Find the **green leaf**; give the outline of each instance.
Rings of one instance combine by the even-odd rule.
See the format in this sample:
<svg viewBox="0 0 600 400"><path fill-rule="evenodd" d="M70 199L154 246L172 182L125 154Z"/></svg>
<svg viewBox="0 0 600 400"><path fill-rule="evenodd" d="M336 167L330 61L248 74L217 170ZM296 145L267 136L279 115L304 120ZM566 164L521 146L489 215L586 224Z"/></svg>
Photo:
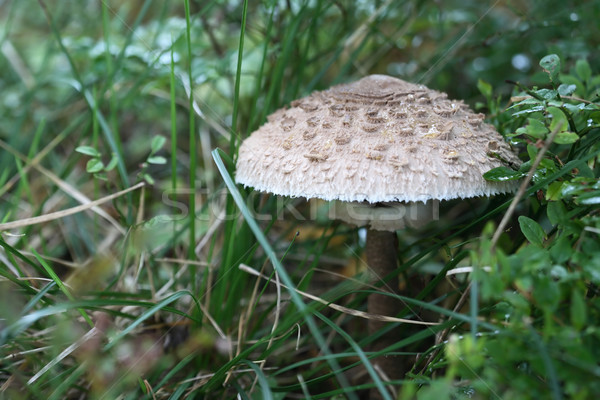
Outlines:
<svg viewBox="0 0 600 400"><path fill-rule="evenodd" d="M522 106L540 105L541 101L524 93L519 94L526 97L524 99L514 104L507 109L510 109Z"/></svg>
<svg viewBox="0 0 600 400"><path fill-rule="evenodd" d="M539 64L544 70L544 71L548 73L551 81L553 82L557 82L558 75L560 71L561 64L559 56L555 54L551 54L544 57L540 60Z"/></svg>
<svg viewBox="0 0 600 400"><path fill-rule="evenodd" d="M550 312L555 311L560 301L560 289L558 284L550 279L548 276L542 276L534 283L533 296L538 306L543 309Z"/></svg>
<svg viewBox="0 0 600 400"><path fill-rule="evenodd" d="M560 79L563 84L571 85L575 85L577 89L575 93L581 96L585 96L585 88L583 83L576 77L572 75L562 74L561 73L560 78Z"/></svg>
<svg viewBox="0 0 600 400"><path fill-rule="evenodd" d="M571 144L579 140L579 136L576 133L572 132L561 132L556 135L554 139L554 143L559 144Z"/></svg>
<svg viewBox="0 0 600 400"><path fill-rule="evenodd" d="M166 164L167 161L165 157L159 156L150 156L152 157L148 157L147 162L150 164L160 165L161 164Z"/></svg>
<svg viewBox="0 0 600 400"><path fill-rule="evenodd" d="M477 83L477 87L482 94L489 100L491 98L492 94L492 88L491 84L488 83L480 79L479 79Z"/></svg>
<svg viewBox="0 0 600 400"><path fill-rule="evenodd" d="M549 107L545 110L551 117L550 130L554 130L560 123L560 132L568 131L569 127L568 121L566 116L564 112L560 109L556 107Z"/></svg>
<svg viewBox="0 0 600 400"><path fill-rule="evenodd" d="M516 171L508 167L502 166L503 167L498 167L491 170L483 174L484 179L491 181L501 182L508 181L517 180L525 176L526 176L526 172Z"/></svg>
<svg viewBox="0 0 600 400"><path fill-rule="evenodd" d="M151 154L153 154L160 150L164 145L166 141L165 137L161 136L154 136L151 142Z"/></svg>
<svg viewBox="0 0 600 400"><path fill-rule="evenodd" d="M154 185L154 178L148 174L142 174L142 178L151 185Z"/></svg>
<svg viewBox="0 0 600 400"><path fill-rule="evenodd" d="M525 216L519 216L518 220L521 230L526 238L530 243L535 244L542 246L543 242L546 237L545 232L537 222L530 218Z"/></svg>
<svg viewBox="0 0 600 400"><path fill-rule="evenodd" d="M554 241L550 250L550 255L555 263L563 263L569 260L573 252L572 246L570 241L566 234L562 234L559 238Z"/></svg>
<svg viewBox="0 0 600 400"><path fill-rule="evenodd" d="M535 91L536 94L546 100L554 100L558 98L558 92L555 90L543 88Z"/></svg>
<svg viewBox="0 0 600 400"><path fill-rule="evenodd" d="M574 84L564 84L564 83L559 86L557 90L560 95L563 96L569 96L573 94L577 88L578 87Z"/></svg>
<svg viewBox="0 0 600 400"><path fill-rule="evenodd" d="M582 164L578 169L577 177L591 178L592 180L596 180L597 183L598 181L594 178L596 178L594 170L593 170L586 164ZM595 187L600 188L600 185L596 185Z"/></svg>
<svg viewBox="0 0 600 400"><path fill-rule="evenodd" d="M452 398L451 394L454 389L448 381L444 380L432 380L429 385L425 385L419 392L417 398L420 400L431 400L448 399Z"/></svg>
<svg viewBox="0 0 600 400"><path fill-rule="evenodd" d="M118 159L116 155L113 155L113 156L110 161L105 168L105 171L110 171L114 169L117 165L118 163Z"/></svg>
<svg viewBox="0 0 600 400"><path fill-rule="evenodd" d="M589 205L593 205L600 204L600 191L595 191L587 192L582 194L577 197L577 202L578 204Z"/></svg>
<svg viewBox="0 0 600 400"><path fill-rule="evenodd" d="M543 139L548 132L548 129L543 122L537 119L532 118L528 118L528 122L524 132L528 135L533 137L537 139ZM517 129L518 134L519 133Z"/></svg>
<svg viewBox="0 0 600 400"><path fill-rule="evenodd" d="M576 61L575 70L578 76L583 82L587 82L591 77L592 73L592 71L588 62L584 59L581 59Z"/></svg>
<svg viewBox="0 0 600 400"><path fill-rule="evenodd" d="M540 167L545 169L548 171L552 172L556 171L556 165L554 161L551 159L546 158L542 159L539 165L540 165Z"/></svg>
<svg viewBox="0 0 600 400"><path fill-rule="evenodd" d="M534 160L539 150L534 144L528 144L526 149L530 160ZM521 171L528 170L531 168L531 161L529 161L526 163L530 165L522 166L518 169Z"/></svg>
<svg viewBox="0 0 600 400"><path fill-rule="evenodd" d="M600 85L600 75L595 75L591 77L589 84L591 87L595 87Z"/></svg>
<svg viewBox="0 0 600 400"><path fill-rule="evenodd" d="M571 321L573 325L576 329L581 330L586 327L587 317L587 313L585 301L583 296L579 290L575 289L572 293L571 297L570 312L571 317Z"/></svg>
<svg viewBox="0 0 600 400"><path fill-rule="evenodd" d="M148 184L153 185L155 184L155 181L149 174L145 173L142 176L142 177Z"/></svg>
<svg viewBox="0 0 600 400"><path fill-rule="evenodd" d="M96 158L92 158L87 162L86 167L86 171L89 173L96 173L101 171L104 169L104 165L102 161Z"/></svg>
<svg viewBox="0 0 600 400"><path fill-rule="evenodd" d="M564 282L569 280L571 274L570 274L566 268L561 265L556 265L552 266L550 270L550 276L554 281L559 282Z"/></svg>
<svg viewBox="0 0 600 400"><path fill-rule="evenodd" d="M563 182L557 181L550 183L546 192L546 200L551 201L556 201L561 199L562 198L562 194L561 190Z"/></svg>
<svg viewBox="0 0 600 400"><path fill-rule="evenodd" d="M540 105L538 106L537 106L529 108L513 113L513 116L517 116L525 114L531 114L537 112L543 111L544 110L544 106Z"/></svg>
<svg viewBox="0 0 600 400"><path fill-rule="evenodd" d="M518 310L527 314L530 307L529 301L522 296L519 292L515 291L511 292L512 291L507 291L504 295L504 300L508 302L511 306Z"/></svg>
<svg viewBox="0 0 600 400"><path fill-rule="evenodd" d="M573 104L569 103L565 103L561 105L568 111L575 114L580 112L584 110L588 110L588 106L584 103Z"/></svg>
<svg viewBox="0 0 600 400"><path fill-rule="evenodd" d="M90 146L78 146L75 150L76 152L90 156L95 157L100 157L101 155L96 149Z"/></svg>

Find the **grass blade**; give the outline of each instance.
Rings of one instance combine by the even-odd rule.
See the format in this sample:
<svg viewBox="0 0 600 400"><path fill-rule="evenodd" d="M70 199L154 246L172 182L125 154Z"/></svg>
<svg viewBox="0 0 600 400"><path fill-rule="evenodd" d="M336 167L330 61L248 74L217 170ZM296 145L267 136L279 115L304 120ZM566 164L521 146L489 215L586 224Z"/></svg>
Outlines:
<svg viewBox="0 0 600 400"><path fill-rule="evenodd" d="M68 289L54 271L45 261L34 248L32 251L38 261L44 268L48 274L54 281L60 289L70 301L75 301L75 299ZM94 324L91 319L83 309L78 309L79 312L91 328L93 328Z"/></svg>
<svg viewBox="0 0 600 400"><path fill-rule="evenodd" d="M247 223L266 253L273 266L279 274L281 279L288 287L288 291L294 304L303 316L310 331L319 346L320 351L328 355L332 354L325 340L308 308L302 301L298 293L294 290L295 286L286 271L281 264L276 254L262 231L254 219L225 166L220 155L220 149L214 149L212 154L218 169L221 174L230 193L243 215ZM349 384L336 360L328 357L327 361L336 375L338 381L344 388L348 388ZM358 399L354 393L350 392L347 395L352 399Z"/></svg>

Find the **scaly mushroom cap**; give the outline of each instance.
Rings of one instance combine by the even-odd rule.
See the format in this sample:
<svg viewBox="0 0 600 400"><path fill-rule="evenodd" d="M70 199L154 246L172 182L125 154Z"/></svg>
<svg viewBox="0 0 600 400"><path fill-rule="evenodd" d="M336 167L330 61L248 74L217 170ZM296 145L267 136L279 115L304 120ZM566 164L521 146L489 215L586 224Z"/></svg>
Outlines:
<svg viewBox="0 0 600 400"><path fill-rule="evenodd" d="M487 182L482 176L487 170L503 165L499 158L518 165L519 161L508 145L492 126L484 123L484 114L475 114L461 101L448 100L446 94L384 75L371 75L353 83L336 86L293 102L290 108L278 110L268 117L268 121L241 144L237 164L236 181L261 191L288 196L360 202L424 201L485 196L515 190L517 182Z"/></svg>

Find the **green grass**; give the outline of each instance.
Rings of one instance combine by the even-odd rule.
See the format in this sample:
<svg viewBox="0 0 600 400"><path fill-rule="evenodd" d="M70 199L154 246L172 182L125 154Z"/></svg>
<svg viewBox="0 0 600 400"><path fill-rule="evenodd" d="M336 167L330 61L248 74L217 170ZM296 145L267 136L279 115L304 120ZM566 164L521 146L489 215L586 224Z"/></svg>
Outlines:
<svg viewBox="0 0 600 400"><path fill-rule="evenodd" d="M76 207L146 182L145 186L86 211L0 232L0 398L152 399L157 398L364 398L372 389L394 399L385 389L393 387L399 398L593 398L600 388L598 287L600 280L598 159L600 151L599 3L522 2L518 4L453 1L441 5L432 1L192 1L96 2L25 0L0 3L0 221L5 224ZM490 180L526 175L550 132L564 122L501 235L493 235L515 197L511 195L443 203L438 223L400 233L400 280L421 283L395 297L407 307L396 317L441 322L431 327L395 323L399 340L385 351L400 354L410 373L392 385L371 366L369 346L377 337L367 335L366 320L302 296L302 292L350 309L366 312L366 297L376 289L367 285L361 230L326 219L327 205L260 194L234 184L235 162L240 142L264 122L271 112L306 94L371 73L386 73L448 92L484 114L520 150L523 167L489 173ZM459 267L471 267L472 273L446 274Z"/></svg>

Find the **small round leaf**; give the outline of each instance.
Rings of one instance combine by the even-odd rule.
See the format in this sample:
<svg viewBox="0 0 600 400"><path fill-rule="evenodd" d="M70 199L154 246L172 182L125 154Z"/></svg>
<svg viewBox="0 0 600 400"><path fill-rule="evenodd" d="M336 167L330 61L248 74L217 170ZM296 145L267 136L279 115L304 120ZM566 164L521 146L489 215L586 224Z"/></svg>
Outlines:
<svg viewBox="0 0 600 400"><path fill-rule="evenodd" d="M154 165L161 164L166 164L167 161L165 157L159 156L152 156L148 158L147 161L150 164L156 164Z"/></svg>
<svg viewBox="0 0 600 400"><path fill-rule="evenodd" d="M559 56L555 54L551 54L544 57L540 60L539 64L549 75L551 81L556 83L560 69L561 64Z"/></svg>
<svg viewBox="0 0 600 400"><path fill-rule="evenodd" d="M93 158L88 161L86 165L86 171L89 173L96 173L101 171L104 169L104 165L102 161L96 158Z"/></svg>
<svg viewBox="0 0 600 400"><path fill-rule="evenodd" d="M151 142L151 153L153 154L160 150L163 146L165 144L166 140L163 136L154 136Z"/></svg>
<svg viewBox="0 0 600 400"><path fill-rule="evenodd" d="M537 222L530 218L525 216L519 216L518 220L521 230L528 241L533 244L542 245L546 235L542 228Z"/></svg>
<svg viewBox="0 0 600 400"><path fill-rule="evenodd" d="M525 172L516 171L510 168L502 166L503 167L498 167L491 170L483 174L484 179L491 181L501 182L508 181L517 180L527 175Z"/></svg>
<svg viewBox="0 0 600 400"><path fill-rule="evenodd" d="M100 157L101 154L94 148L90 146L78 146L75 150L76 152L93 157Z"/></svg>

